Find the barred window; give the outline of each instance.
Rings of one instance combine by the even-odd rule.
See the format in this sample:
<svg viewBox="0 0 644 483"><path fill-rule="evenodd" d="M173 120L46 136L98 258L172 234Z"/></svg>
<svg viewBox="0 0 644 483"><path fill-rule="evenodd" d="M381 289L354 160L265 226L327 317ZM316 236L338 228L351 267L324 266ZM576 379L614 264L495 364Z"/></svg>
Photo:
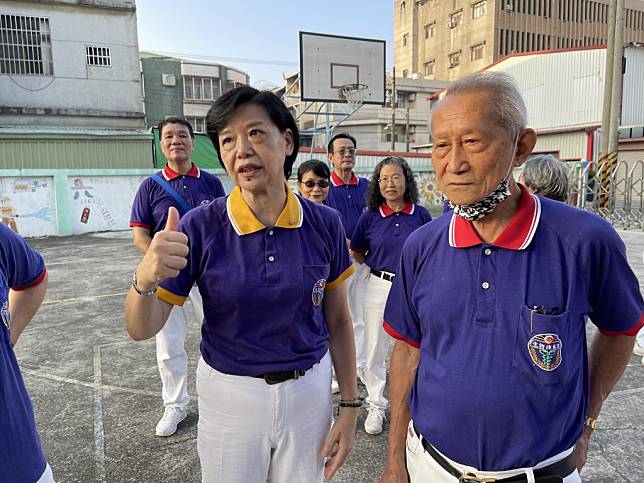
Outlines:
<svg viewBox="0 0 644 483"><path fill-rule="evenodd" d="M456 67L460 65L461 59L461 52L459 49L459 51L449 54L448 59L448 68L452 68Z"/></svg>
<svg viewBox="0 0 644 483"><path fill-rule="evenodd" d="M472 4L472 18L474 19L479 18L485 15L485 10L486 4L485 0L482 0Z"/></svg>
<svg viewBox="0 0 644 483"><path fill-rule="evenodd" d="M204 77L184 76L183 80L184 82L184 98L191 100L203 100L210 101L219 97L219 78Z"/></svg>
<svg viewBox="0 0 644 483"><path fill-rule="evenodd" d="M425 36L425 38L435 37L435 28L436 24L435 21L431 23L424 26Z"/></svg>
<svg viewBox="0 0 644 483"><path fill-rule="evenodd" d="M110 49L106 47L86 46L86 55L87 65L93 66L110 67L111 65L111 58Z"/></svg>
<svg viewBox="0 0 644 483"><path fill-rule="evenodd" d="M194 133L206 133L206 124L205 117L186 117L187 121L192 125Z"/></svg>
<svg viewBox="0 0 644 483"><path fill-rule="evenodd" d="M53 75L53 65L49 18L35 17L6 14L0 14L0 74L37 75Z"/></svg>
<svg viewBox="0 0 644 483"><path fill-rule="evenodd" d="M435 73L435 60L431 60L431 61L425 63L424 66L424 75L427 76L434 75Z"/></svg>
<svg viewBox="0 0 644 483"><path fill-rule="evenodd" d="M484 55L484 51L485 43L481 43L470 47L470 61L474 61L482 59Z"/></svg>

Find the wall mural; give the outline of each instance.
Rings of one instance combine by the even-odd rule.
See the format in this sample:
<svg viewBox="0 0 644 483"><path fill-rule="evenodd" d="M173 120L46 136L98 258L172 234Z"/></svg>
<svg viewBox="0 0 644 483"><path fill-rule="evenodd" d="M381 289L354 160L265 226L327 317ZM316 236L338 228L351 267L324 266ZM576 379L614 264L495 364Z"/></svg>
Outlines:
<svg viewBox="0 0 644 483"><path fill-rule="evenodd" d="M53 177L1 177L0 182L0 221L15 232L25 236L44 236L57 234L57 224L55 208L55 198L53 186Z"/></svg>
<svg viewBox="0 0 644 483"><path fill-rule="evenodd" d="M71 229L74 234L101 231L128 230L131 209L133 200L139 185L146 176L70 176L69 180L71 217Z"/></svg>
<svg viewBox="0 0 644 483"><path fill-rule="evenodd" d="M437 212L442 214L443 204L440 192L436 183L436 178L434 172L426 172L418 173L418 171L415 175L419 193L420 203L422 205L433 213Z"/></svg>

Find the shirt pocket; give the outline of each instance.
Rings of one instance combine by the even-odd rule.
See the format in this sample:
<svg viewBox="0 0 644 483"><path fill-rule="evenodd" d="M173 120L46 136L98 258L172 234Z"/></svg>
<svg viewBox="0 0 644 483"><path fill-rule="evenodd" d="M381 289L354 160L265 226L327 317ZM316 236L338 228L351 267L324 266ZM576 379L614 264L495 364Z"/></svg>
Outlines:
<svg viewBox="0 0 644 483"><path fill-rule="evenodd" d="M579 362L582 358L580 343L572 334L571 323L578 315L568 311L555 315L545 315L537 313L526 306L522 306L517 329L517 333L512 365L536 384L540 386L558 385L567 381L571 373L578 369Z"/></svg>

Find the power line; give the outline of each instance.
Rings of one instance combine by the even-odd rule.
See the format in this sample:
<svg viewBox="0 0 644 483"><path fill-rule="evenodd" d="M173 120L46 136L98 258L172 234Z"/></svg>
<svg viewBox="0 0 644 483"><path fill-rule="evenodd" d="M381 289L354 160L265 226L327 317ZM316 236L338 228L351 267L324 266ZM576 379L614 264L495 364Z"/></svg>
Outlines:
<svg viewBox="0 0 644 483"><path fill-rule="evenodd" d="M196 59L200 59L220 61L254 64L269 65L278 65L299 66L299 62L292 62L276 60L262 59L253 59L230 57L226 57L203 55L187 53L156 51L150 53L155 53L164 55L177 56Z"/></svg>

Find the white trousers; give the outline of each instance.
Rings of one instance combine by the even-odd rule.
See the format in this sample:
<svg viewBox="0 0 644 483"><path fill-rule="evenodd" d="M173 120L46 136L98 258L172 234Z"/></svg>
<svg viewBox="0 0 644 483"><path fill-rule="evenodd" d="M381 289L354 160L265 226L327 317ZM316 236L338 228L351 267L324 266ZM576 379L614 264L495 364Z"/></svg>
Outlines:
<svg viewBox="0 0 644 483"><path fill-rule="evenodd" d="M197 365L197 386L199 409L197 445L201 466L203 483L274 483L321 483L323 479L324 458L321 452L332 422L332 403L329 388L331 376L331 359L328 351L321 361L300 378L269 386L262 378L228 375L211 368L202 358Z"/></svg>
<svg viewBox="0 0 644 483"><path fill-rule="evenodd" d="M47 463L46 467L43 473L40 477L36 482L37 483L55 483L52 470L49 464Z"/></svg>
<svg viewBox="0 0 644 483"><path fill-rule="evenodd" d="M639 346L644 348L644 327L642 327L638 332L636 338L636 342Z"/></svg>
<svg viewBox="0 0 644 483"><path fill-rule="evenodd" d="M365 331L366 353L366 362L364 374L364 380L368 394L366 401L370 406L384 409L388 406L388 402L384 395L386 380L386 359L390 338L383 328L383 319L386 302L392 283L370 274L364 284L364 307L363 314Z"/></svg>
<svg viewBox="0 0 644 483"><path fill-rule="evenodd" d="M169 407L184 407L188 405L189 399L187 388L187 354L184 346L188 321L190 316L188 307L184 304L183 306L174 306L163 329L156 336L156 342L157 362L162 383L162 395L164 406ZM201 326L203 319L203 309L201 296L197 288L193 287L188 297L195 313L195 317Z"/></svg>
<svg viewBox="0 0 644 483"><path fill-rule="evenodd" d="M421 441L417 436L410 421L407 433L406 448L407 467L411 483L453 483L459 480L443 469L425 450ZM533 471L556 462L568 456L574 448L571 448L563 452L539 463L531 468L522 468L514 470L495 472L478 471L474 468L459 464L451 460L440 453L452 466L462 472L473 472L480 478L494 478L498 479L525 474L529 483L535 483ZM563 479L563 483L581 483L580 473L576 470Z"/></svg>
<svg viewBox="0 0 644 483"><path fill-rule="evenodd" d="M354 262L353 265L356 271L352 276L347 279L347 293L349 309L353 324L356 350L356 368L365 367L367 357L367 353L365 333L364 310L364 295L366 288L366 280L369 274L369 267L365 264Z"/></svg>

